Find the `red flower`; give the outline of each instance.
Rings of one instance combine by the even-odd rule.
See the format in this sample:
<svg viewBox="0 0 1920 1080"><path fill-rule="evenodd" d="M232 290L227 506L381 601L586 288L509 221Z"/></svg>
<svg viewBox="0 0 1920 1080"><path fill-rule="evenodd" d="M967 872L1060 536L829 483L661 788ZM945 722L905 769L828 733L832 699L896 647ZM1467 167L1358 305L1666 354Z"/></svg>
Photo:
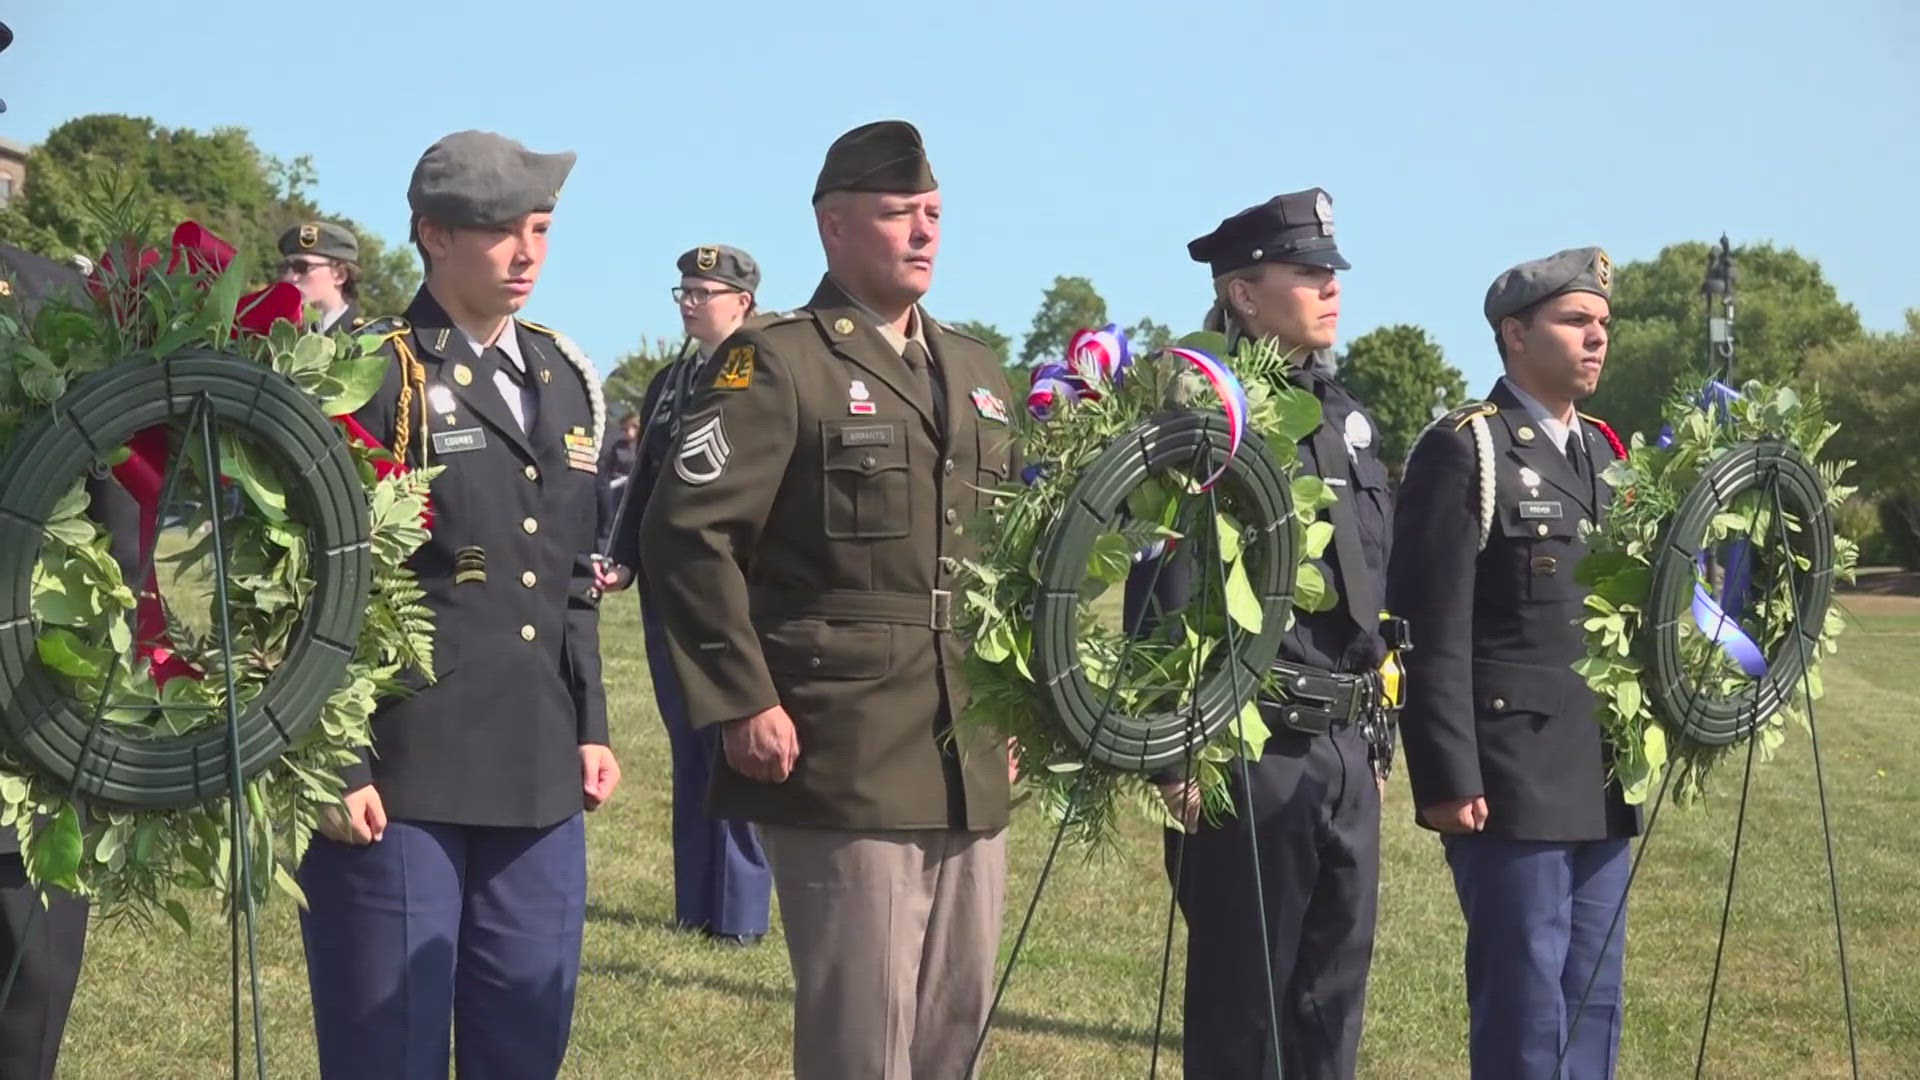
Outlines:
<svg viewBox="0 0 1920 1080"><path fill-rule="evenodd" d="M381 443L361 424L350 414L335 418L341 425L349 441L369 449L383 449ZM382 479L407 471L407 466L390 457L375 459L372 463L377 478ZM430 495L421 516L422 525L430 529L435 519Z"/></svg>
<svg viewBox="0 0 1920 1080"><path fill-rule="evenodd" d="M191 271L205 275L217 275L224 272L236 254L236 250L229 244L196 222L188 221L180 224L172 235L168 272L176 272L183 264Z"/></svg>
<svg viewBox="0 0 1920 1080"><path fill-rule="evenodd" d="M283 319L299 327L304 311L304 301L300 290L290 283L276 282L266 288L243 296L236 306L236 319L235 336L242 329L258 335L266 335L274 323Z"/></svg>

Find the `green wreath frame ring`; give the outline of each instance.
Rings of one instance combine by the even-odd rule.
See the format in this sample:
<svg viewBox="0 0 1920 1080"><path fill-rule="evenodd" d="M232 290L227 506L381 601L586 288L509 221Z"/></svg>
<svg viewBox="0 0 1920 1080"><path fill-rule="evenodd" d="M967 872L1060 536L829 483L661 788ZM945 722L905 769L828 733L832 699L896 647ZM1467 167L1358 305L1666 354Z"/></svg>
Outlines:
<svg viewBox="0 0 1920 1080"><path fill-rule="evenodd" d="M1216 414L1181 411L1156 414L1139 424L1091 462L1070 490L1068 509L1046 539L1039 558L1039 584L1032 613L1034 676L1053 712L1092 760L1123 771L1151 772L1179 763L1235 716L1254 695L1281 647L1292 604L1298 560L1291 485L1261 438L1249 431L1234 454L1227 420ZM1224 460L1227 468L1215 487L1234 497L1244 513L1250 582L1263 610L1262 631L1235 638L1222 662L1195 690L1191 711L1103 717L1110 692L1088 678L1079 659L1080 590L1097 538L1119 526L1130 492L1155 473L1176 470L1212 471Z"/></svg>
<svg viewBox="0 0 1920 1080"><path fill-rule="evenodd" d="M1711 746L1727 746L1749 737L1795 696L1818 649L1832 595L1835 558L1834 529L1824 484L1806 456L1788 443L1764 440L1739 443L1704 469L1670 519L1652 566L1650 610L1667 614L1649 625L1646 641L1651 678L1648 692L1656 715L1683 738ZM1696 560L1715 515L1729 507L1736 495L1766 487L1777 493L1783 508L1801 521L1794 550L1809 561L1809 570L1796 583L1793 634L1783 638L1767 661L1767 671L1729 695L1710 694L1694 684L1682 662L1680 625L1690 619Z"/></svg>
<svg viewBox="0 0 1920 1080"><path fill-rule="evenodd" d="M46 416L25 428L0 460L0 689L0 731L27 764L72 786L76 795L107 808L146 810L186 807L226 794L230 783L226 725L215 724L177 736L131 739L107 723L92 732L92 703L73 700L37 657L32 580L47 517L97 457L150 425L186 421L203 394L222 427L249 436L276 461L287 481L288 508L312 530L312 598L289 639L286 659L238 714L239 771L244 781L267 767L309 728L344 677L354 651L371 589L370 523L365 488L339 428L290 380L261 364L227 353L195 348L160 361L125 359L79 381Z"/></svg>

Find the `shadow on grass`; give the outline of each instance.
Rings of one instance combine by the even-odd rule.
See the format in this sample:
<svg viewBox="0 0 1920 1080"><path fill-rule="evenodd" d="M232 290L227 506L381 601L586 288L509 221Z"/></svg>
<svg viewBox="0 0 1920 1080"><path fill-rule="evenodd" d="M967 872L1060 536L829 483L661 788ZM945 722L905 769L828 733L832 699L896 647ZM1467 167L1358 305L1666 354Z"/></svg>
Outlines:
<svg viewBox="0 0 1920 1080"><path fill-rule="evenodd" d="M791 1003L791 990L786 986L704 973L668 972L646 964L588 961L582 965L583 974L638 981L674 990L699 989L748 1000L784 1005ZM1123 1045L1150 1047L1154 1041L1151 1029L1112 1021L1098 1023L1057 1019L1002 1009L994 1027L1029 1034L1060 1036ZM1181 1034L1178 1028L1169 1028L1160 1038L1164 1054L1170 1047L1177 1055ZM630 917L636 925L659 926L659 920Z"/></svg>

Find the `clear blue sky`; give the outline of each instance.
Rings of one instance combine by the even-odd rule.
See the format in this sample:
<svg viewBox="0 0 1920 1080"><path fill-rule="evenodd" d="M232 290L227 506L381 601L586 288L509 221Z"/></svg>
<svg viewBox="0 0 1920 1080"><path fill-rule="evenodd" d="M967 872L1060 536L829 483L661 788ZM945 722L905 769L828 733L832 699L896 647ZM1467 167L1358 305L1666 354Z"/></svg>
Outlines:
<svg viewBox="0 0 1920 1080"><path fill-rule="evenodd" d="M270 154L314 156L320 203L403 240L407 178L419 153L439 135L470 126L501 131L542 150L573 148L581 156L561 202L549 268L527 314L574 335L603 365L644 338L679 333L667 293L678 253L701 242L745 246L765 265L764 304L783 308L803 301L823 269L808 206L825 145L854 124L897 115L920 125L946 198L946 235L929 308L942 318L992 321L1018 339L1055 274L1090 275L1123 322L1146 316L1192 330L1210 296L1205 269L1187 261L1183 245L1227 214L1281 191L1321 184L1334 194L1341 247L1349 255L1343 338L1392 321L1426 326L1480 389L1496 370L1479 307L1487 282L1509 264L1569 246L1601 243L1619 262L1648 257L1675 240L1775 241L1815 258L1871 328L1891 329L1920 298L1920 5L1910 0L1628 0L1585 7L1504 0L1284 3L845 2L841 3L319 2L303 4L42 0L4 12L19 39L0 59L1 134L33 143L62 120L95 111L147 115L168 126L244 125Z"/></svg>

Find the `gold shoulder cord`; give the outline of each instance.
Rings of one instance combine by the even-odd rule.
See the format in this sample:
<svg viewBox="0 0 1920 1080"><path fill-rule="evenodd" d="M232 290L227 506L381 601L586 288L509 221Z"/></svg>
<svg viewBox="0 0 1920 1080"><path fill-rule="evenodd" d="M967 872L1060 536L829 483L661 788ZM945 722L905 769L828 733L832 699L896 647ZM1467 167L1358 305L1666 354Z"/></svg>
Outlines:
<svg viewBox="0 0 1920 1080"><path fill-rule="evenodd" d="M420 397L420 425L419 432L421 443L419 454L420 467L426 467L429 421L424 391L426 373L409 346L403 334L393 339L397 358L403 372L396 413L394 452L402 463L406 464L408 445L412 434L410 414L417 389L421 390Z"/></svg>

